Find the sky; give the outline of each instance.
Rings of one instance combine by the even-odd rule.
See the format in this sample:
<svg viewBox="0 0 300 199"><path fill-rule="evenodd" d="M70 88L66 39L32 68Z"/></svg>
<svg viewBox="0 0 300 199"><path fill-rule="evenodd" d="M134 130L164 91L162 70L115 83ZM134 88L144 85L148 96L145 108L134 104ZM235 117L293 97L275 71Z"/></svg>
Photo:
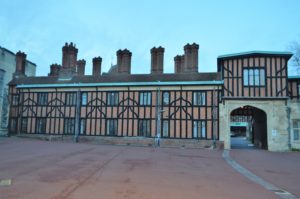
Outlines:
<svg viewBox="0 0 300 199"><path fill-rule="evenodd" d="M215 72L217 68L217 57L221 55L254 50L273 51L290 51L290 43L296 41L300 42L300 0L294 0L167 0L52 0L0 0L0 46L15 52L21 50L27 54L27 59L37 64L37 76L44 76L48 74L52 63L62 64L62 46L67 42L73 42L79 50L77 59L85 59L87 63L85 71L88 75L92 73L92 58L100 55L103 59L102 66L102 72L107 72L112 64L116 64L116 50L128 48L132 53L132 74L150 73L150 48L161 46L165 48L164 61L164 73L174 73L174 56L183 54L183 45L194 42L200 45L199 54L199 72Z"/></svg>

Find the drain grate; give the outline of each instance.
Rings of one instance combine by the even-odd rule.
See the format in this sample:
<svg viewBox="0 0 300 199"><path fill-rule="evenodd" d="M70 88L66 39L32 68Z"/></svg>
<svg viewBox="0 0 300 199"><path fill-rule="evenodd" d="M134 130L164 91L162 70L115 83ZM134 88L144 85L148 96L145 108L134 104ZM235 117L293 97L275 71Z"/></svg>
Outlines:
<svg viewBox="0 0 300 199"><path fill-rule="evenodd" d="M0 186L10 186L12 184L12 180L10 179L2 179L4 180L0 180Z"/></svg>
<svg viewBox="0 0 300 199"><path fill-rule="evenodd" d="M283 190L279 189L274 189L276 190L270 190L272 191L279 194L287 194L287 192Z"/></svg>

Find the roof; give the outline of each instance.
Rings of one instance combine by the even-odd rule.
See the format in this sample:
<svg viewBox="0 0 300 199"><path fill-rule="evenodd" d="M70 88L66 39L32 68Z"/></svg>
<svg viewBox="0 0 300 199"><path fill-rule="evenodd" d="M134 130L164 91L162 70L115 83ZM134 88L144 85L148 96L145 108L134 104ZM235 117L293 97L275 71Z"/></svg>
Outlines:
<svg viewBox="0 0 300 199"><path fill-rule="evenodd" d="M240 57L257 56L267 55L270 56L281 56L289 58L294 54L292 52L284 51L248 51L246 52L242 52L238 53L228 54L218 56L218 60L221 59L225 59L235 57Z"/></svg>
<svg viewBox="0 0 300 199"><path fill-rule="evenodd" d="M290 80L295 79L300 79L300 75L290 75L292 76L288 76L289 81Z"/></svg>
<svg viewBox="0 0 300 199"><path fill-rule="evenodd" d="M96 76L87 75L85 76L74 76L73 78L64 80L57 77L22 77L13 79L8 85L18 85L18 87L56 87L85 86L110 86L149 85L183 85L181 84L189 85L196 84L207 85L222 84L220 73L215 72L213 73L204 73L182 74L136 74L132 75L124 74L106 75Z"/></svg>
<svg viewBox="0 0 300 199"><path fill-rule="evenodd" d="M6 52L14 56L16 56L16 54L9 50L5 48L0 46L0 48L1 50ZM36 64L26 59L26 62L31 64L36 67Z"/></svg>

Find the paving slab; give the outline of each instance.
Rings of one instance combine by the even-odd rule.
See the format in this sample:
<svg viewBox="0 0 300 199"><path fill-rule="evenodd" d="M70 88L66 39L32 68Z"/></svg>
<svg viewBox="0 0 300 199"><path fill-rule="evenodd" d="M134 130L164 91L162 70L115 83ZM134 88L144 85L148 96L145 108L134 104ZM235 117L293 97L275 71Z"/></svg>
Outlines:
<svg viewBox="0 0 300 199"><path fill-rule="evenodd" d="M157 199L164 198L180 199L185 198L193 199L200 198L245 199L261 198L268 199L278 198L278 196L244 177L229 166L223 159L221 150L141 147L121 146L110 146L74 143L51 142L18 138L0 138L0 179L11 179L11 186L0 186L0 198L10 199L15 198L23 198L27 199L42 198L50 199L109 198Z"/></svg>
<svg viewBox="0 0 300 199"><path fill-rule="evenodd" d="M230 156L238 163L256 175L273 184L282 189L291 193L300 199L300 152L271 152L264 150L254 149L250 150L246 149L235 149L230 151Z"/></svg>

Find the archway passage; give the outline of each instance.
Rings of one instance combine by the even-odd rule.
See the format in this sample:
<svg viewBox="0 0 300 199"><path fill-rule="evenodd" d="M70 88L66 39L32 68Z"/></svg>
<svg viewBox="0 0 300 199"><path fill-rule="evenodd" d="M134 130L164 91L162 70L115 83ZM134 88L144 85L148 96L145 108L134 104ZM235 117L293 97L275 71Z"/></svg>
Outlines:
<svg viewBox="0 0 300 199"><path fill-rule="evenodd" d="M251 148L256 147L254 148L268 149L267 134L267 117L265 112L255 107L251 106L241 106L231 112L230 117L231 144L231 148Z"/></svg>

